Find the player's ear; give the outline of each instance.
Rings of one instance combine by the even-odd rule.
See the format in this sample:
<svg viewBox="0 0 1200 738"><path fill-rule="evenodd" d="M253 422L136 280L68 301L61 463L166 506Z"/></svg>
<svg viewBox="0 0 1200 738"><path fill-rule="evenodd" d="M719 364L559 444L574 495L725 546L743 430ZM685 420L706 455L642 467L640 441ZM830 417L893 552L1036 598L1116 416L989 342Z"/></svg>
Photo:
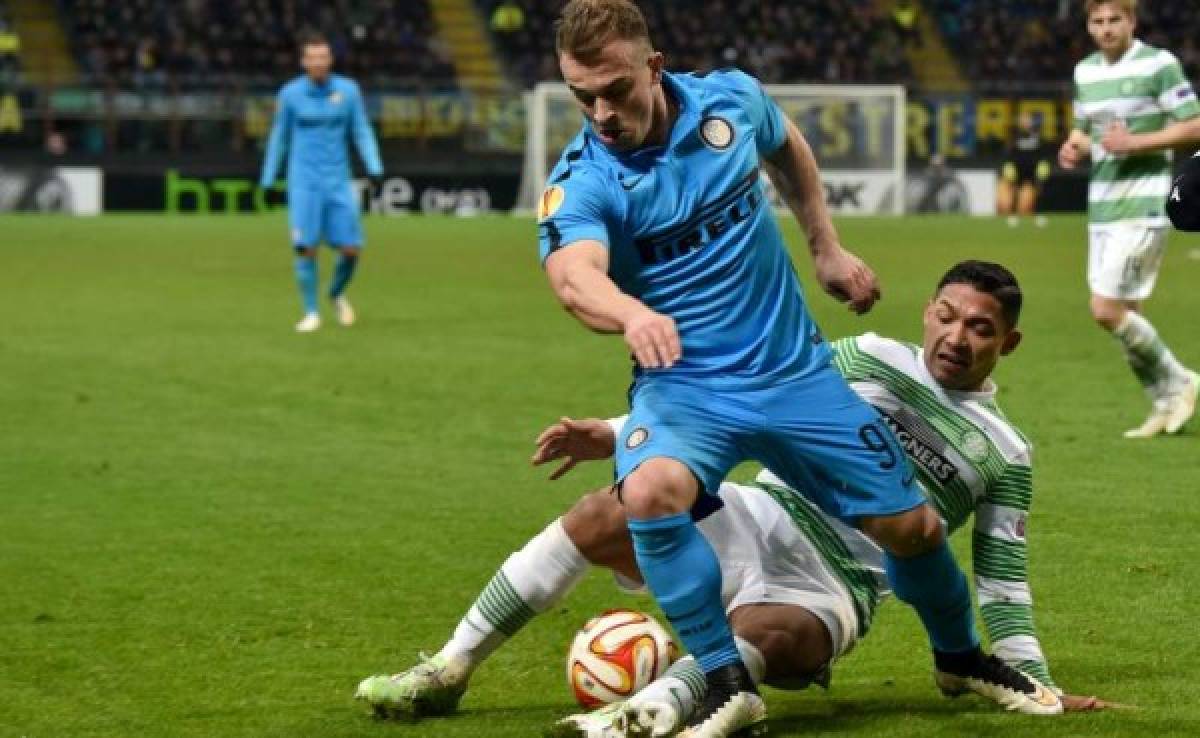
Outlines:
<svg viewBox="0 0 1200 738"><path fill-rule="evenodd" d="M1001 355L1006 356L1012 353L1018 346L1021 342L1023 335L1019 329L1014 328L1008 332L1004 339L1001 350Z"/></svg>
<svg viewBox="0 0 1200 738"><path fill-rule="evenodd" d="M651 50L647 59L647 64L650 69L652 76L652 80L655 84L661 82L662 76L665 66L665 56L660 52Z"/></svg>
<svg viewBox="0 0 1200 738"><path fill-rule="evenodd" d="M923 324L928 325L931 321L935 304L934 298L930 298L927 302L922 315Z"/></svg>

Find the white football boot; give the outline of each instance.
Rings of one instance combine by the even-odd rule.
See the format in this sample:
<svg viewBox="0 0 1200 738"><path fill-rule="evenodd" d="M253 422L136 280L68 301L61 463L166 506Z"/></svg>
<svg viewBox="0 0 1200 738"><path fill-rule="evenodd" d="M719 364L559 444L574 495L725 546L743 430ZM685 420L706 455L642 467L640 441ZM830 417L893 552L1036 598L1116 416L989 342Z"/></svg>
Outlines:
<svg viewBox="0 0 1200 738"><path fill-rule="evenodd" d="M636 696L624 704L625 724L625 738L664 738L675 735L682 726L686 716L680 712L680 705L675 701L663 699L640 699Z"/></svg>
<svg viewBox="0 0 1200 738"><path fill-rule="evenodd" d="M1010 711L1033 715L1056 715L1063 712L1062 702L1056 694L1036 680L1019 671L994 655L980 653L977 658L964 659L958 664L949 664L936 653L935 658L938 663L934 675L937 686L946 696L954 697L973 692L1000 705Z"/></svg>
<svg viewBox="0 0 1200 738"><path fill-rule="evenodd" d="M1196 408L1198 391L1200 391L1200 375L1190 369L1187 373L1187 382L1178 392L1169 398L1167 404L1166 421L1164 429L1166 433L1173 434L1178 433L1194 415Z"/></svg>
<svg viewBox="0 0 1200 738"><path fill-rule="evenodd" d="M352 326L356 320L356 314L354 309L345 296L338 296L334 301L339 324L346 327Z"/></svg>
<svg viewBox="0 0 1200 738"><path fill-rule="evenodd" d="M1149 414L1144 422L1139 426L1124 432L1123 437L1127 439L1144 439L1151 438L1165 432L1170 418L1170 398L1163 398L1155 401Z"/></svg>
<svg viewBox="0 0 1200 738"><path fill-rule="evenodd" d="M295 326L295 331L299 333L309 333L317 331L321 325L321 320L319 314L315 313L306 313L300 321Z"/></svg>

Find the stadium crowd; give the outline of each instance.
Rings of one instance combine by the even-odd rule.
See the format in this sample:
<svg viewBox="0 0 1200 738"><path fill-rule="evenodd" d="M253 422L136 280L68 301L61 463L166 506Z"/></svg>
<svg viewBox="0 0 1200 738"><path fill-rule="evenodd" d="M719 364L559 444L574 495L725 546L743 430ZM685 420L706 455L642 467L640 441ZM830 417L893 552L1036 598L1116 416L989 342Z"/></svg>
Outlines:
<svg viewBox="0 0 1200 738"><path fill-rule="evenodd" d="M220 83L235 76L274 85L296 73L296 37L302 29L314 28L328 34L339 61L339 69L366 84L402 84L416 79L435 86L453 84L455 72L447 53L437 40L427 0L362 0L354 3L301 0L60 0L81 68L95 81L135 87L161 86L177 82L192 87Z"/></svg>
<svg viewBox="0 0 1200 738"><path fill-rule="evenodd" d="M849 83L906 81L911 75L900 36L889 15L870 0L813 0L803 3L750 0L655 0L638 3L646 16L654 42L666 55L669 69L703 70L728 66L738 66L766 81ZM538 0L477 0L482 11L493 20L492 33L514 76L527 85L558 76L554 47L553 23L563 2ZM496 22L499 7L518 8L521 13L502 16L504 23Z"/></svg>
<svg viewBox="0 0 1200 738"><path fill-rule="evenodd" d="M961 61L963 70L974 84L989 87L1017 84L1028 86L1029 82L1061 85L1071 79L1075 63L1095 50L1086 33L1082 4L1065 0L1012 0L1000 3L983 0L925 0L937 17L944 36ZM1148 43L1169 49L1179 56L1191 78L1200 74L1200 16L1191 3L1143 3L1139 9L1139 37Z"/></svg>
<svg viewBox="0 0 1200 738"><path fill-rule="evenodd" d="M426 87L453 87L456 70L435 31L429 0L182 0L58 0L81 67L92 81L148 88L178 82L191 86L220 83L234 76L275 82L295 73L295 39L300 29L312 27L329 34L342 71L371 86L395 86L418 80ZM707 69L736 65L769 82L904 83L913 81L905 46L921 39L911 28L905 29L886 5L869 0L811 0L803 3L763 0L646 0L641 3L655 40L674 69ZM1016 0L1000 3L977 0L924 0L923 9L932 14L971 82L993 88L1014 81L1060 85L1070 78L1073 64L1091 50L1078 3L1067 0ZM563 0L475 0L511 75L527 86L544 79L557 79L553 23ZM1152 3L1142 6L1142 38L1175 51L1191 76L1200 75L1200 15L1186 3ZM15 55L0 51L0 76L16 74ZM4 4L0 1L0 34L5 34Z"/></svg>
<svg viewBox="0 0 1200 738"><path fill-rule="evenodd" d="M0 85L9 85L15 83L19 75L20 67L18 53L20 44L20 40L12 26L8 14L6 4L0 0Z"/></svg>

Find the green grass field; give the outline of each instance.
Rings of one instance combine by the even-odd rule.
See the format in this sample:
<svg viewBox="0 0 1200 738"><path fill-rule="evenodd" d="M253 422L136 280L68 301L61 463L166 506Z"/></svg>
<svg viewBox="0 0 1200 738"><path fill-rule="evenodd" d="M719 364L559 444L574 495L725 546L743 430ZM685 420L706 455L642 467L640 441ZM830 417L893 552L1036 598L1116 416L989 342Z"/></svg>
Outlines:
<svg viewBox="0 0 1200 738"><path fill-rule="evenodd" d="M553 484L527 463L535 433L561 414L615 414L622 410L628 370L620 339L588 335L557 307L537 266L532 222L506 218L369 220L369 253L352 291L362 323L301 337L290 330L298 314L282 217L103 217L98 219L0 218L0 419L0 736L531 736L572 708L562 662L571 634L589 615L620 604L652 609L650 600L628 600L596 573L562 606L534 622L477 675L458 717L415 725L376 722L350 700L361 676L410 666L419 650L436 650L500 561L583 492L610 479L611 468L597 464ZM886 297L871 315L858 319L809 286L810 303L829 336L869 330L916 340L921 307L938 275L956 259L984 256L1015 269L1027 289L1026 342L1000 369L1001 403L1037 445L1031 563L1039 629L1055 677L1067 689L1137 705L1136 710L1048 719L1007 716L972 698L945 700L933 689L928 655L915 616L897 603L886 605L869 638L837 668L831 692L769 693L773 735L952 736L1199 735L1196 536L1200 523L1200 439L1195 428L1178 437L1134 444L1119 437L1144 415L1143 400L1116 347L1086 316L1083 220L1059 217L1046 230L1012 229L993 219L842 220L842 237L878 270ZM1175 236L1149 315L1185 361L1200 365L1198 240Z"/></svg>

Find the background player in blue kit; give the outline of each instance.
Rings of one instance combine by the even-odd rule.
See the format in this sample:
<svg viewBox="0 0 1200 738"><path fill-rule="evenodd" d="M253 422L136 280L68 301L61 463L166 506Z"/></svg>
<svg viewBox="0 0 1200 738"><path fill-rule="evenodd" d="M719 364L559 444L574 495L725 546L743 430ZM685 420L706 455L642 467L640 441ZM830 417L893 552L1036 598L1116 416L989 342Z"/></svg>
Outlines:
<svg viewBox="0 0 1200 738"><path fill-rule="evenodd" d="M357 194L352 183L347 141L352 138L371 181L372 200L377 193L383 167L358 85L353 80L332 73L333 55L327 39L311 33L301 40L301 65L306 73L285 84L279 92L274 120L261 173L260 186L268 189L278 176L285 149L288 153L287 180L290 230L295 253L295 273L305 312L295 329L302 333L319 329L317 247L323 240L339 251L329 291L341 325L352 325L356 315L344 292L355 270L363 242Z"/></svg>
<svg viewBox="0 0 1200 738"><path fill-rule="evenodd" d="M721 606L721 575L715 555L692 521L712 510L721 477L742 460L757 459L812 496L825 511L861 528L888 550L887 569L893 592L916 608L931 638L938 671L999 702L1057 700L1051 692L980 650L965 578L946 546L940 520L916 488L908 461L878 414L855 395L831 366L829 350L812 320L759 177L764 164L806 233L820 284L857 312L866 312L880 296L874 273L841 245L830 220L816 163L805 141L753 78L734 70L698 75L668 75L662 55L653 50L641 12L628 0L573 0L563 9L556 38L561 70L587 120L552 172L538 207L541 257L555 293L565 307L591 330L622 334L637 363L629 419L617 448L617 479L640 569L664 613L706 673L709 695L682 735L692 738L761 731L766 710L746 673Z"/></svg>

